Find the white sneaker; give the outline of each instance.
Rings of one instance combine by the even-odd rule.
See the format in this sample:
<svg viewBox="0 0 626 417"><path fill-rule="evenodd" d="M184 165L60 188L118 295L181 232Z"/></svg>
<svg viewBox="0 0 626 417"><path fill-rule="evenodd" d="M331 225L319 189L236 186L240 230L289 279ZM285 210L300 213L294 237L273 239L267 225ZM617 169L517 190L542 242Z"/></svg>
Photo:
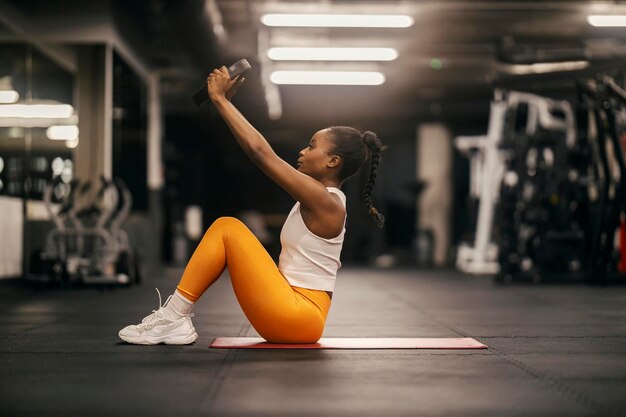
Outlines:
<svg viewBox="0 0 626 417"><path fill-rule="evenodd" d="M164 317L164 308L170 300L172 296L168 297L165 304L161 305L161 295L157 288L159 299L159 309L154 311L149 315L144 318L140 324L127 326L119 331L119 337L126 342L134 344L151 345L162 343L173 345L179 345L192 344L198 337L191 320L195 314L191 313L181 318L172 321Z"/></svg>

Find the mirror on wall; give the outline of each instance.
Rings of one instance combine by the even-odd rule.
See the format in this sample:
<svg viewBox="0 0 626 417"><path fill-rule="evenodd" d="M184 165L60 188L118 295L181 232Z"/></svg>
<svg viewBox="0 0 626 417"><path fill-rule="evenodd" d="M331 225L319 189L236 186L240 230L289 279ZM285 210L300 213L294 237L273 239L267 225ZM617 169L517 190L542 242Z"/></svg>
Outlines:
<svg viewBox="0 0 626 417"><path fill-rule="evenodd" d="M52 182L56 185L53 191L53 199L57 200L69 194L70 183L74 176L74 153L79 144L78 119L75 100L75 76L35 49L31 49L31 56L32 63L29 68L31 73L31 107L41 106L41 115L46 117L41 122L33 124L31 128L31 138L25 142L28 162L27 172L27 198L35 200L41 200L46 186Z"/></svg>
<svg viewBox="0 0 626 417"><path fill-rule="evenodd" d="M27 68L29 49L25 44L0 44L0 196L24 197L24 181L25 143L26 129L22 126L15 126L16 118L10 118L4 108L26 101L27 95Z"/></svg>
<svg viewBox="0 0 626 417"><path fill-rule="evenodd" d="M41 247L51 223L44 196L55 207L69 197L75 173L75 153L79 144L78 119L75 96L76 77L72 72L60 65L50 56L38 48L26 42L17 43L0 43L0 214L0 234L13 245L4 245L0 253L3 267L0 271L0 277L21 275L27 267L31 253Z"/></svg>
<svg viewBox="0 0 626 417"><path fill-rule="evenodd" d="M0 195L24 198L30 200L41 200L47 184L57 179L64 184L69 184L73 176L73 153L79 142L74 95L75 79L74 75L56 63L37 49L27 44L0 44L0 168Z"/></svg>

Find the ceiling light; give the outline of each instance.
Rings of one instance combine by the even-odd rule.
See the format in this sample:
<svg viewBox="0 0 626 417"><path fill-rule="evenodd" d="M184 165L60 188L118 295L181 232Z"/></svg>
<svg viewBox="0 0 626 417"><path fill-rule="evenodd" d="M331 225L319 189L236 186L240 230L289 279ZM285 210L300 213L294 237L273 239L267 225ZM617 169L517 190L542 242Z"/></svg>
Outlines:
<svg viewBox="0 0 626 417"><path fill-rule="evenodd" d="M298 27L365 27L388 28L405 28L413 25L414 20L411 16L405 15L387 15L331 14L266 14L261 17L261 21L264 25L269 26Z"/></svg>
<svg viewBox="0 0 626 417"><path fill-rule="evenodd" d="M626 26L626 15L591 15L586 18L589 24L595 27L622 27Z"/></svg>
<svg viewBox="0 0 626 417"><path fill-rule="evenodd" d="M294 60L317 61L390 61L395 60L398 56L397 50L391 48L353 48L331 47L276 47L268 49L268 57L274 60Z"/></svg>
<svg viewBox="0 0 626 417"><path fill-rule="evenodd" d="M56 126L51 126L46 130L46 134L49 139L54 140L76 140L78 137L79 131L77 126L73 125L69 125L65 126L58 125Z"/></svg>
<svg viewBox="0 0 626 417"><path fill-rule="evenodd" d="M76 148L77 147L79 143L79 139L77 138L75 139L66 141L66 147L72 149Z"/></svg>
<svg viewBox="0 0 626 417"><path fill-rule="evenodd" d="M340 71L276 71L271 74L270 79L274 84L319 85L382 85L385 81L385 76L379 72L362 72Z"/></svg>
<svg viewBox="0 0 626 417"><path fill-rule="evenodd" d="M565 71L573 71L585 69L589 66L589 61L568 61L566 62L538 63L527 65L502 65L501 68L508 73L517 75L536 74Z"/></svg>
<svg viewBox="0 0 626 417"><path fill-rule="evenodd" d="M11 90L13 91L0 91L0 103L3 104L9 104L17 102L19 99L19 95L17 91Z"/></svg>
<svg viewBox="0 0 626 417"><path fill-rule="evenodd" d="M32 105L18 104L6 104L4 105L0 105L0 118L68 118L72 116L73 112L73 106L66 104L36 104Z"/></svg>
<svg viewBox="0 0 626 417"><path fill-rule="evenodd" d="M19 95L17 91L13 87L12 82L12 78L9 76L0 77L0 104L9 104L17 102L19 99Z"/></svg>

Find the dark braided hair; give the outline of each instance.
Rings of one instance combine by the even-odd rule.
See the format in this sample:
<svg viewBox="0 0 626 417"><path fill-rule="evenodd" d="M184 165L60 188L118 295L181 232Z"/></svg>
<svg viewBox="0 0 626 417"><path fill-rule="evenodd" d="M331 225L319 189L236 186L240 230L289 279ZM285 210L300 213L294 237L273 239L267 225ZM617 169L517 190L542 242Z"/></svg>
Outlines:
<svg viewBox="0 0 626 417"><path fill-rule="evenodd" d="M382 149L382 143L375 133L369 131L363 132L363 140L370 152L370 171L368 181L364 188L363 197L364 202L369 211L370 216L372 216L377 223L379 229L383 227L385 219L383 215L379 213L373 205L371 196L373 187L376 179L378 166L380 162L380 153Z"/></svg>
<svg viewBox="0 0 626 417"><path fill-rule="evenodd" d="M334 126L326 129L330 134L330 139L333 144L333 148L332 152L342 158L342 163L339 174L339 180L343 181L355 175L361 167L367 160L371 160L369 178L362 195L363 201L370 214L376 222L379 228L383 228L385 217L377 211L373 205L372 198L372 191L376 178L378 166L380 162L380 153L384 148L380 140L374 132L367 131L362 134L357 130L353 128L344 126Z"/></svg>

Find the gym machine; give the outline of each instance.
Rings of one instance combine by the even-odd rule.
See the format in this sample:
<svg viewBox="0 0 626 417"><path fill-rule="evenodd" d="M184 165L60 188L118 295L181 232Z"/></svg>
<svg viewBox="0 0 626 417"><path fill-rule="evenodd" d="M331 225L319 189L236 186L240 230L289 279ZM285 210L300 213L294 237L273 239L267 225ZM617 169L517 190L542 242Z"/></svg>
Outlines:
<svg viewBox="0 0 626 417"><path fill-rule="evenodd" d="M523 99L512 104L508 116L506 133L500 149L505 153L505 172L501 186L499 200L494 219L496 239L498 243L500 272L496 277L496 281L530 280L534 282L550 279L584 279L586 260L585 255L588 251L589 219L588 184L590 180L588 169L589 161L579 157L589 146L583 139L577 141L573 107L566 101L558 101L526 94L519 97ZM517 129L517 123L520 118L529 121L524 129Z"/></svg>
<svg viewBox="0 0 626 417"><path fill-rule="evenodd" d="M595 129L591 130L590 139L595 139L598 164L598 200L593 221L593 232L591 236L590 260L588 271L590 280L602 283L610 280L623 278L624 264L626 250L623 238L618 249L615 244L616 236L626 234L626 167L624 159L624 134L626 130L626 91L619 86L611 76L600 75L595 78L578 83L581 100L581 108L588 112L590 122Z"/></svg>
<svg viewBox="0 0 626 417"><path fill-rule="evenodd" d="M497 91L491 109L488 133L484 136L455 138L455 146L470 158L471 178L470 197L477 200L479 207L473 246L466 242L460 246L457 256L457 268L469 273L494 275L495 282L569 280L601 283L626 277L626 165L624 155L624 141L626 137L626 92L611 76L599 75L592 79L577 81L579 100L573 105L563 100L555 100L526 93Z"/></svg>
<svg viewBox="0 0 626 417"><path fill-rule="evenodd" d="M85 284L117 284L130 285L134 283L140 283L143 275L140 259L136 251L130 246L127 234L121 227L130 213L132 205L132 195L121 179L109 180L101 177L99 189L94 194L91 182L80 183L76 181L66 185L70 190L61 195L60 204L53 204L54 182L46 187L44 194L44 202L54 224L54 228L48 233L43 249L34 251L31 257L31 266L26 278L30 283L58 283L62 285Z"/></svg>
<svg viewBox="0 0 626 417"><path fill-rule="evenodd" d="M457 250L456 265L459 270L473 274L495 274L500 272L499 249L492 236L495 209L500 196L500 188L503 180L514 181L514 176L510 172L505 176L505 165L508 153L502 146L503 138L511 129L511 115L516 113L517 108L523 105L527 108L524 132L531 135L540 129L564 131L568 144L572 147L575 140L575 127L573 111L567 102L557 101L526 93L513 91L507 93L497 90L491 103L488 130L485 136L461 136L454 139L454 147L470 158L470 198L478 201L478 212L473 246L469 243L461 243ZM562 112L563 118L555 117L554 112Z"/></svg>

